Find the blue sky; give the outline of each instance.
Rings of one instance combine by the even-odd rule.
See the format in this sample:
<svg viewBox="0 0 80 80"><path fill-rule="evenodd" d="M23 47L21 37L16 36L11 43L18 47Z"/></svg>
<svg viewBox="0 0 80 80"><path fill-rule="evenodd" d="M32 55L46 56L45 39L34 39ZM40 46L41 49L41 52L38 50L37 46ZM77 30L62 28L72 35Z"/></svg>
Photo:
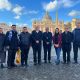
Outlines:
<svg viewBox="0 0 80 80"><path fill-rule="evenodd" d="M32 25L32 21L36 19L37 20L43 19L42 18L44 15L46 11L48 11L54 22L55 18L55 16L57 5L58 3L58 10L59 16L59 20L65 20L63 21L68 22L72 20L72 18L80 18L80 0L0 0L0 23L3 22L4 22L10 25L13 24L20 25L18 26L23 26L28 25L30 28Z"/></svg>

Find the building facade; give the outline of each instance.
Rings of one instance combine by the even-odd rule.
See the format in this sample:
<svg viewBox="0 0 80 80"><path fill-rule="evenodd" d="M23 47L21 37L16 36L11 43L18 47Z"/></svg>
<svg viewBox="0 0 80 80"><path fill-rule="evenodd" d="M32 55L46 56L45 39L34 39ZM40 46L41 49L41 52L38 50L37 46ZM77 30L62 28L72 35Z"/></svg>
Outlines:
<svg viewBox="0 0 80 80"><path fill-rule="evenodd" d="M36 26L40 26L40 30L44 32L45 32L45 28L48 27L49 27L50 32L54 32L55 28L58 28L62 30L63 32L64 28L64 22L62 21L57 21L56 19L54 22L48 12L46 12L42 19L43 20L38 21L40 20L35 20L32 22L32 26L34 30ZM57 25L56 26L56 24L57 24Z"/></svg>
<svg viewBox="0 0 80 80"><path fill-rule="evenodd" d="M4 33L5 33L10 30L11 30L11 26L10 26L5 23L0 23L0 28L2 28ZM17 26L16 28L18 32L18 33L22 32L22 27ZM32 31L28 26L28 31L31 32Z"/></svg>
<svg viewBox="0 0 80 80"><path fill-rule="evenodd" d="M75 27L76 29L76 22L79 21L80 23L80 19L78 19L74 18L75 19L72 19L71 25L73 31Z"/></svg>

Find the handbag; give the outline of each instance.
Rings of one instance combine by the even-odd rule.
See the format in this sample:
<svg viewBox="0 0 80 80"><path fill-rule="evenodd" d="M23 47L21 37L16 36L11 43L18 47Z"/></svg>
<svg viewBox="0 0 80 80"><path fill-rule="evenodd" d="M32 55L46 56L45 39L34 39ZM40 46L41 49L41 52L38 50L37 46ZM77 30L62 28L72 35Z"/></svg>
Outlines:
<svg viewBox="0 0 80 80"><path fill-rule="evenodd" d="M19 48L18 51L16 53L16 64L20 64L21 62L21 50Z"/></svg>

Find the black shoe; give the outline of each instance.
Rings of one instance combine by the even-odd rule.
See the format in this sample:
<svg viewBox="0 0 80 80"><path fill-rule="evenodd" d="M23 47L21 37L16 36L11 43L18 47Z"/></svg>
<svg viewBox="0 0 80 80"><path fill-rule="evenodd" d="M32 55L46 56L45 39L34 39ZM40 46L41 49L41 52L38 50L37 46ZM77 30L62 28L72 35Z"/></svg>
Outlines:
<svg viewBox="0 0 80 80"><path fill-rule="evenodd" d="M41 62L38 62L39 65L41 65Z"/></svg>
<svg viewBox="0 0 80 80"><path fill-rule="evenodd" d="M34 63L34 65L37 65L37 63Z"/></svg>
<svg viewBox="0 0 80 80"><path fill-rule="evenodd" d="M21 67L24 67L24 64L21 64Z"/></svg>
<svg viewBox="0 0 80 80"><path fill-rule="evenodd" d="M17 67L17 65L12 66L15 67Z"/></svg>
<svg viewBox="0 0 80 80"><path fill-rule="evenodd" d="M10 65L13 67L17 67L18 66L14 64Z"/></svg>
<svg viewBox="0 0 80 80"><path fill-rule="evenodd" d="M51 63L50 59L48 62Z"/></svg>
<svg viewBox="0 0 80 80"><path fill-rule="evenodd" d="M26 69L29 65L27 64L25 64Z"/></svg>
<svg viewBox="0 0 80 80"><path fill-rule="evenodd" d="M66 64L66 62L61 62L64 64Z"/></svg>
<svg viewBox="0 0 80 80"><path fill-rule="evenodd" d="M74 64L78 64L78 61L74 61Z"/></svg>
<svg viewBox="0 0 80 80"><path fill-rule="evenodd" d="M4 68L3 64L1 64L1 68Z"/></svg>
<svg viewBox="0 0 80 80"><path fill-rule="evenodd" d="M72 62L68 61L67 64L70 64Z"/></svg>
<svg viewBox="0 0 80 80"><path fill-rule="evenodd" d="M13 67L9 66L8 65L8 69L11 69Z"/></svg>
<svg viewBox="0 0 80 80"><path fill-rule="evenodd" d="M44 61L44 63L47 63L47 61Z"/></svg>
<svg viewBox="0 0 80 80"><path fill-rule="evenodd" d="M55 62L57 66L58 65L60 64L60 60Z"/></svg>
<svg viewBox="0 0 80 80"><path fill-rule="evenodd" d="M59 65L59 63L56 63L56 65Z"/></svg>

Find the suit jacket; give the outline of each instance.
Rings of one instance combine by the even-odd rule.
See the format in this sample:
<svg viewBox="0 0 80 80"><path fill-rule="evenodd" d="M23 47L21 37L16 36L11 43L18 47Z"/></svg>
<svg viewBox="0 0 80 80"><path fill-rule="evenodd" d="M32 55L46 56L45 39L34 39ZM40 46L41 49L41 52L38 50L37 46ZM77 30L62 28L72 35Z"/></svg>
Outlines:
<svg viewBox="0 0 80 80"><path fill-rule="evenodd" d="M0 33L0 51L4 50L5 44L5 34L1 33L3 34Z"/></svg>
<svg viewBox="0 0 80 80"><path fill-rule="evenodd" d="M68 31L67 34L64 32L62 34L62 44L71 44L72 40L73 40L73 36L72 33Z"/></svg>
<svg viewBox="0 0 80 80"><path fill-rule="evenodd" d="M12 36L10 41L9 39L9 35L10 31L9 30L6 34L5 43L5 45L10 47L12 49L18 49L19 45L19 40L17 31L12 31Z"/></svg>
<svg viewBox="0 0 80 80"><path fill-rule="evenodd" d="M33 32L32 30L31 39L32 43L32 47L35 47L40 45L41 47L42 36L43 36L41 31L38 32L38 33L34 30ZM36 43L36 42L38 39L39 43Z"/></svg>
<svg viewBox="0 0 80 80"><path fill-rule="evenodd" d="M31 39L30 41L31 34L28 32L24 33L26 32L21 32L20 37L19 35L20 42L20 46L21 48L30 47Z"/></svg>
<svg viewBox="0 0 80 80"><path fill-rule="evenodd" d="M66 49L71 50L71 43L73 39L73 37L72 33L68 31L67 34L64 32L62 34L62 49Z"/></svg>
<svg viewBox="0 0 80 80"><path fill-rule="evenodd" d="M46 46L47 44L48 41L50 46L52 42L52 33L50 32L44 32L43 35L43 46Z"/></svg>
<svg viewBox="0 0 80 80"><path fill-rule="evenodd" d="M80 46L80 34L79 36L80 32L80 28L75 28L72 33L73 33L73 43L76 44Z"/></svg>

